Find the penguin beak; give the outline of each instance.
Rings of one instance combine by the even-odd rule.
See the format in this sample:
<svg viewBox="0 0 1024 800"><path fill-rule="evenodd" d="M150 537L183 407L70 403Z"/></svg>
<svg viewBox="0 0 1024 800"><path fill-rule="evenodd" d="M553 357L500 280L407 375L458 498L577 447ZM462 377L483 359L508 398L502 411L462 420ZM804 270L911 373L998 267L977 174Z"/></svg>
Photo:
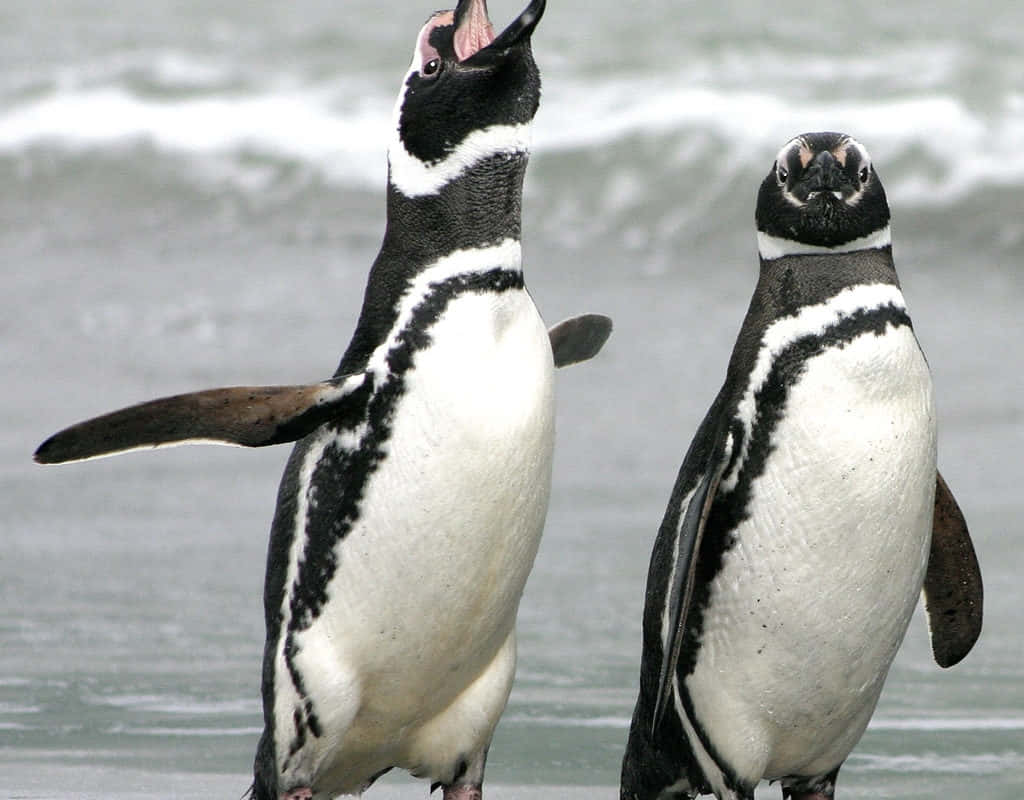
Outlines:
<svg viewBox="0 0 1024 800"><path fill-rule="evenodd" d="M465 61L492 43L495 38L493 28L487 13L486 0L460 0L454 12L455 31L454 36L454 47L456 56L461 63Z"/></svg>
<svg viewBox="0 0 1024 800"><path fill-rule="evenodd" d="M486 0L459 0L454 13L455 34L454 41L456 55L461 64L468 62L487 51L491 53L507 51L513 47L529 40L545 9L546 0L532 0L526 9L496 38L487 13Z"/></svg>
<svg viewBox="0 0 1024 800"><path fill-rule="evenodd" d="M529 39L542 16L546 6L546 0L533 0L528 6L495 40L490 47L497 49L508 49L525 40Z"/></svg>
<svg viewBox="0 0 1024 800"><path fill-rule="evenodd" d="M803 182L807 198L826 193L830 193L838 199L842 198L844 186L848 181L836 159L830 152L825 151L816 155L807 169Z"/></svg>

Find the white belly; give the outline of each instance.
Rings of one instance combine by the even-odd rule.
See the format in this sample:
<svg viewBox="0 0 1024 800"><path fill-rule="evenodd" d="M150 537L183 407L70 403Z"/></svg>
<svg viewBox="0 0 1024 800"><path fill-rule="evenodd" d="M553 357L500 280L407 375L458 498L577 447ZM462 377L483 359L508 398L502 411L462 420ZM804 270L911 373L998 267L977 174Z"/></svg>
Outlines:
<svg viewBox="0 0 1024 800"><path fill-rule="evenodd" d="M327 735L303 766L317 774L339 767L338 791L352 791L374 771L392 765L423 769L467 755L456 749L487 742L507 699L514 669L514 626L519 600L538 547L548 505L554 432L553 365L546 329L526 291L511 291L500 294L467 294L454 299L430 331L432 346L416 354L395 412L385 458L367 483L358 523L336 547L338 568L328 587L329 602L311 626L296 636L298 665ZM460 709L456 728L425 748L417 732L445 713L470 686L475 696L468 720Z"/></svg>
<svg viewBox="0 0 1024 800"><path fill-rule="evenodd" d="M911 329L889 329L883 338L866 333L841 349L831 349L809 361L799 383L790 389L786 410L772 437L775 448L752 488L751 516L737 528L735 545L725 554L722 571L714 578L696 670L686 680L697 716L720 753L746 780L821 773L842 761L863 733L910 619L922 585L931 533L936 461L935 421L930 376Z"/></svg>

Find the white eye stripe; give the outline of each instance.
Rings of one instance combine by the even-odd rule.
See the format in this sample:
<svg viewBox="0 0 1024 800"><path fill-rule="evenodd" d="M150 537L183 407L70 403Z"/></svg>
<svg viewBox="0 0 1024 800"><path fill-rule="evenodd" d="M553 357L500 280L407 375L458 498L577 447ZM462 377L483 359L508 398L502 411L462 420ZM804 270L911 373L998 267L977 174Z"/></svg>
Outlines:
<svg viewBox="0 0 1024 800"><path fill-rule="evenodd" d="M819 148L812 147L805 134L790 139L777 153L773 169L784 198L794 206L803 206L803 202L789 192L787 184L789 178L793 175L799 176L802 171L819 152ZM831 149L833 155L855 184L854 194L846 199L853 205L859 201L859 197L873 170L871 157L866 147L851 136L841 135Z"/></svg>
<svg viewBox="0 0 1024 800"><path fill-rule="evenodd" d="M439 12L426 23L419 33L411 64L406 74L392 112L392 128L388 146L389 186L409 198L435 195L483 161L497 156L509 160L530 155L532 115L525 121L480 123L481 127L467 131L444 131L443 120L436 116L424 115L423 125L403 117L407 99L416 96L422 88L424 93L418 95L414 112L419 114L431 100L433 88L426 85L432 78L455 66L454 62L445 63L429 40L435 28L454 24L453 12ZM403 136L407 133L411 142L432 140L432 146L408 148ZM522 114L513 106L508 115L514 119ZM432 55L440 62L430 67ZM408 130L403 130L403 119L407 124Z"/></svg>
<svg viewBox="0 0 1024 800"><path fill-rule="evenodd" d="M848 150L852 149L856 151L859 157L859 163L858 172L866 167L870 171L872 164L872 159L866 147L858 141L851 137L847 137L845 144Z"/></svg>
<svg viewBox="0 0 1024 800"><path fill-rule="evenodd" d="M856 149L863 162L870 163L872 159L866 147L857 140L851 137L847 139L847 146Z"/></svg>
<svg viewBox="0 0 1024 800"><path fill-rule="evenodd" d="M778 152L775 158L776 168L780 167L790 171L790 159L794 156L800 154L802 163L805 167L814 151L803 134L786 142ZM840 142L838 146L848 150L852 149L856 151L859 157L860 165L871 167L872 159L868 150L862 143L850 136L845 136Z"/></svg>
<svg viewBox="0 0 1024 800"><path fill-rule="evenodd" d="M785 144L778 152L776 156L776 166L784 168L788 171L789 156L792 154L793 150L801 145L802 141L802 137L796 137Z"/></svg>

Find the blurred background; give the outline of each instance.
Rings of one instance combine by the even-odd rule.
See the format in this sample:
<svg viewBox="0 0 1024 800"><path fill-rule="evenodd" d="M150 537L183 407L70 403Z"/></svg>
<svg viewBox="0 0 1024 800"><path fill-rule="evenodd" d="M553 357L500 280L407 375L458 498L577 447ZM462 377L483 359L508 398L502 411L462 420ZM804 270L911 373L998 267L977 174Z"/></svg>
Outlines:
<svg viewBox="0 0 1024 800"><path fill-rule="evenodd" d="M336 0L132 3L121 0L3 0L0 16L0 605L0 798L238 797L246 787L259 730L263 564L276 487L288 449L185 448L46 470L31 463L31 452L45 436L74 421L150 397L219 385L306 382L332 374L351 333L384 222L385 150L392 106L429 4ZM1021 624L1024 403L1021 396L1024 223L1024 5L1004 0L981 7L952 1L857 4L553 0L533 40L545 87L526 187L523 253L530 290L548 322L586 310L611 314L616 332L598 360L559 373L559 429L554 492L545 538L521 607L519 675L488 764L489 796L512 798L545 791L563 797L613 797L637 681L643 588L650 548L686 446L719 386L757 274L753 213L756 188L783 142L808 130L845 130L870 148L892 205L895 258L919 337L933 370L940 413L940 465L970 521L987 585L985 631L971 656L949 672L932 664L923 616L913 623L871 727L841 773L841 797L1018 799L1024 782L1024 635ZM423 797L428 787L398 776L371 790L370 797ZM491 16L499 30L521 10L523 0L491 0Z"/></svg>

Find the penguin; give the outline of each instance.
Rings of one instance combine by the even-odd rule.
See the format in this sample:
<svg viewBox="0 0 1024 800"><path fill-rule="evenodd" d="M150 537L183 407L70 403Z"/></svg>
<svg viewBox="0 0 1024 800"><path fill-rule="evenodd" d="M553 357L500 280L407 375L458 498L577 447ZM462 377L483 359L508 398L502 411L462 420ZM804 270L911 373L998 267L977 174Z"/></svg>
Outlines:
<svg viewBox="0 0 1024 800"><path fill-rule="evenodd" d="M480 799L488 747L512 686L516 657L515 623L520 598L539 545L550 492L554 430L554 368L594 357L611 332L611 321L600 315L582 315L546 330L524 283L520 245L522 185L541 85L530 39L544 11L545 0L534 0L504 31L495 36L484 0L459 0L455 10L433 14L419 33L396 105L388 158L387 221L382 246L372 267L355 331L333 377L309 385L229 387L158 399L75 425L43 442L34 457L40 463L64 463L143 448L202 442L255 447L297 441L280 483L268 550L264 599L266 635L262 674L264 730L257 747L251 796L257 800L308 800L360 793L395 766L443 787L444 800Z"/></svg>
<svg viewBox="0 0 1024 800"><path fill-rule="evenodd" d="M756 214L760 275L727 368L724 384L699 427L680 468L651 556L645 599L640 686L621 768L621 800L652 800L713 794L720 800L751 800L761 780L779 781L784 799L833 799L839 769L864 732L920 595L924 591L934 657L945 668L967 655L981 631L982 579L964 518L936 465L936 417L930 372L913 330L892 257L889 209L882 184L866 148L848 134L825 132L800 135L783 146L758 192Z"/></svg>

